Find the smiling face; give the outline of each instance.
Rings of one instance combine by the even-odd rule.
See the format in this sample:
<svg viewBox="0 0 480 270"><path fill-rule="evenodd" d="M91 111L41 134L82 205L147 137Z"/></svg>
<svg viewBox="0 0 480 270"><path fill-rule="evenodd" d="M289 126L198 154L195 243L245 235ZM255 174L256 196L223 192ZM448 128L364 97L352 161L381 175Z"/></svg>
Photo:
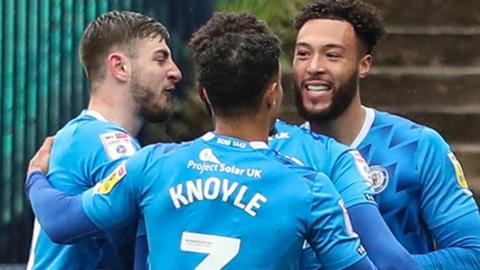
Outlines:
<svg viewBox="0 0 480 270"><path fill-rule="evenodd" d="M170 50L164 39L159 37L153 38L140 39L136 44L136 50L133 62L129 89L132 96L137 105L140 115L146 120L150 122L160 122L166 120L172 111L171 99L172 92L175 88L175 84L180 80L182 76L180 71L172 59Z"/></svg>
<svg viewBox="0 0 480 270"><path fill-rule="evenodd" d="M298 32L295 50L294 63L295 79L297 88L296 95L297 108L300 115L310 121L328 121L336 118L342 114L351 103L358 91L359 73L359 68L364 67L365 57L361 58L359 46L354 29L351 24L340 20L322 19L314 19L306 22Z"/></svg>

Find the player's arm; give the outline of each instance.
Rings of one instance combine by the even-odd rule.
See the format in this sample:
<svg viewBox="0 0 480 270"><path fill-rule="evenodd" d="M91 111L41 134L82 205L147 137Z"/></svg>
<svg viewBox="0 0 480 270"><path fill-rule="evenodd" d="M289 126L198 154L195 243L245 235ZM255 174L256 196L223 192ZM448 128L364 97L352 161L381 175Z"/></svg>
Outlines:
<svg viewBox="0 0 480 270"><path fill-rule="evenodd" d="M142 215L139 219L137 232L135 245L135 249L134 270L147 270L148 268L148 254L149 254L145 223L143 216Z"/></svg>
<svg viewBox="0 0 480 270"><path fill-rule="evenodd" d="M26 194L30 201L34 212L43 229L54 243L71 244L84 237L91 236L100 231L98 227L90 220L83 209L81 201L81 195L70 196L59 190L53 188L48 181L45 175L39 171L34 171L28 175L25 187Z"/></svg>
<svg viewBox="0 0 480 270"><path fill-rule="evenodd" d="M141 182L140 179L133 181L127 175L127 165L123 162L119 167L114 170L108 177L90 189L79 195L75 196L70 196L63 192L53 188L44 175L38 172L32 174L27 178L26 187L26 192L31 203L35 214L42 227L53 241L61 243L70 243L87 236L90 236L99 230L106 231L113 228L117 228L135 219L137 213L136 188L131 182ZM136 160L131 162L136 164Z"/></svg>
<svg viewBox="0 0 480 270"><path fill-rule="evenodd" d="M362 244L368 253L370 258L379 269L421 269L412 256L408 252L396 239L384 221L379 211L377 206L370 204L360 204L348 208L354 231L359 234Z"/></svg>
<svg viewBox="0 0 480 270"><path fill-rule="evenodd" d="M353 231L349 219L347 211L343 206L343 202L330 180L324 174L319 174L312 187L312 202L310 210L309 230L310 232L307 240L316 254L322 269L376 269L361 245L357 235Z"/></svg>
<svg viewBox="0 0 480 270"><path fill-rule="evenodd" d="M378 207L373 201L373 191L370 185L371 181L367 163L365 161L358 151L352 150L341 154L336 162L332 178L334 178L335 187L339 192L349 212L354 231L359 235L362 244L368 253L370 258L379 269L420 269L413 257L397 240L392 233L383 219Z"/></svg>
<svg viewBox="0 0 480 270"><path fill-rule="evenodd" d="M438 133L430 129L424 129L419 145L416 158L423 187L421 198L422 215L437 245L436 251L421 255L416 255L415 258L420 265L427 269L480 269L480 217L478 213L478 208L469 189L460 164L451 151L449 146Z"/></svg>
<svg viewBox="0 0 480 270"><path fill-rule="evenodd" d="M96 227L85 215L81 207L80 196L69 197L57 190L52 189L45 175L48 170L50 155L53 144L53 137L47 137L42 145L32 159L30 160L27 175L28 175L25 187L27 196L38 202L40 207L33 207L34 212L39 213L42 217L43 230L47 232L55 242L61 242L68 243L75 240L74 236L68 235L57 224L69 222L72 230L79 231L78 237L85 235L91 235L98 231ZM61 210L70 206L75 206L69 211L73 213L74 219L72 220L69 215L65 215L66 212ZM50 206L50 204L58 206L61 211L52 211L42 205ZM46 190L39 193L34 191L29 197L30 191L35 189ZM45 198L47 198L45 203Z"/></svg>
<svg viewBox="0 0 480 270"><path fill-rule="evenodd" d="M415 255L415 258L420 265L426 269L480 269L480 231L478 227L480 218L478 211L468 214L432 230L432 234L435 235L438 250L422 255Z"/></svg>
<svg viewBox="0 0 480 270"><path fill-rule="evenodd" d="M376 204L373 199L373 191L369 184L371 180L368 170L368 166L358 151L354 150L344 151L337 157L332 170L332 180L337 191L345 202L345 206L349 212L354 231L359 235L362 244L368 253L370 258L379 269L420 269L413 257L396 239L383 219ZM305 260L303 269L316 269L319 267L312 258L308 258L309 251L307 249L304 256Z"/></svg>

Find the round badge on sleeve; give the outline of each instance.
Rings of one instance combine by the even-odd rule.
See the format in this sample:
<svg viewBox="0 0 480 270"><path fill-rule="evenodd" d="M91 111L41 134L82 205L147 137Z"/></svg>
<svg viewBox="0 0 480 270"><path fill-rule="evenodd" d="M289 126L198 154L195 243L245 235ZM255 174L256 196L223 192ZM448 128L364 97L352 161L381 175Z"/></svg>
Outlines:
<svg viewBox="0 0 480 270"><path fill-rule="evenodd" d="M389 179L389 175L387 170L382 166L378 165L375 165L370 167L370 174L372 182L372 187L374 190L375 194L378 194L385 190L386 186L388 185Z"/></svg>

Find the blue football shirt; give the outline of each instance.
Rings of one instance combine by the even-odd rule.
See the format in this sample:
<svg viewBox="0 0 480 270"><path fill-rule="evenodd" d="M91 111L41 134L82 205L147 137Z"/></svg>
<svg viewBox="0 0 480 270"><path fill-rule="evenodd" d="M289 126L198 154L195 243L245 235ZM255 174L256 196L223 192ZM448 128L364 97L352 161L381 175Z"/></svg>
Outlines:
<svg viewBox="0 0 480 270"><path fill-rule="evenodd" d="M371 186L371 180L369 172L368 165L358 152L358 151L351 148L338 142L333 138L312 132L309 130L277 120L275 123L275 128L269 139L269 144L271 148L277 151L281 154L289 157L312 169L325 174L329 177L344 201L347 208L364 203L375 203Z"/></svg>
<svg viewBox="0 0 480 270"><path fill-rule="evenodd" d="M134 154L139 148L138 142L134 139L122 128L105 120L101 115L93 111L83 111L80 115L70 121L56 134L50 160L48 179L54 187L71 195L79 194L93 186L100 180L106 177L118 165L121 160ZM96 269L102 260L106 262L116 262L105 267L118 269L118 254L117 246L124 240L116 234L124 234L123 229L112 233L85 240L72 245L61 245L53 243L42 230L39 224L35 221L30 258L27 269Z"/></svg>
<svg viewBox="0 0 480 270"><path fill-rule="evenodd" d="M478 209L469 189L460 164L443 138L434 130L401 117L384 112L366 108L366 119L360 133L351 146L358 149L369 165L376 199L381 213L393 234L408 251L414 254L421 254L434 250L435 240L432 236L431 229L436 228Z"/></svg>
<svg viewBox="0 0 480 270"><path fill-rule="evenodd" d="M360 260L365 253L356 236L349 231L350 225L345 219L346 211L342 206L341 198L327 177L307 168L300 166L268 149L267 144L260 142L248 142L208 133L202 137L191 142L175 145L158 144L146 147L120 166L108 177L83 195L82 202L87 215L99 228L108 231L122 226L126 221L135 219L139 214L144 217L150 253L150 265L152 269L298 269L302 247L305 239L311 244L325 269L342 269Z"/></svg>

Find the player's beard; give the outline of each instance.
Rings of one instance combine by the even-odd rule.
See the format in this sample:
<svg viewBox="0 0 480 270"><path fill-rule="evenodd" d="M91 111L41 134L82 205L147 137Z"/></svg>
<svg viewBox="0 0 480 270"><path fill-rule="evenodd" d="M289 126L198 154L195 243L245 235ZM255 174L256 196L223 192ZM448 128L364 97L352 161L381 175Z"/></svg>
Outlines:
<svg viewBox="0 0 480 270"><path fill-rule="evenodd" d="M320 111L310 111L306 109L303 103L303 99L301 91L306 91L303 89L297 89L299 88L297 84L295 84L295 99L297 111L300 116L310 122L326 122L334 120L344 113L351 103L356 94L358 86L358 71L355 71L349 78L345 83L338 88L330 91L334 91L330 105L326 108Z"/></svg>
<svg viewBox="0 0 480 270"><path fill-rule="evenodd" d="M158 98L156 97L158 90L153 89L150 87L141 84L138 78L138 74L134 73L131 79L130 92L137 105L140 115L148 122L154 123L166 121L170 117L172 109L171 108L171 101L169 96L161 103L158 102ZM161 96L164 93L160 93Z"/></svg>

